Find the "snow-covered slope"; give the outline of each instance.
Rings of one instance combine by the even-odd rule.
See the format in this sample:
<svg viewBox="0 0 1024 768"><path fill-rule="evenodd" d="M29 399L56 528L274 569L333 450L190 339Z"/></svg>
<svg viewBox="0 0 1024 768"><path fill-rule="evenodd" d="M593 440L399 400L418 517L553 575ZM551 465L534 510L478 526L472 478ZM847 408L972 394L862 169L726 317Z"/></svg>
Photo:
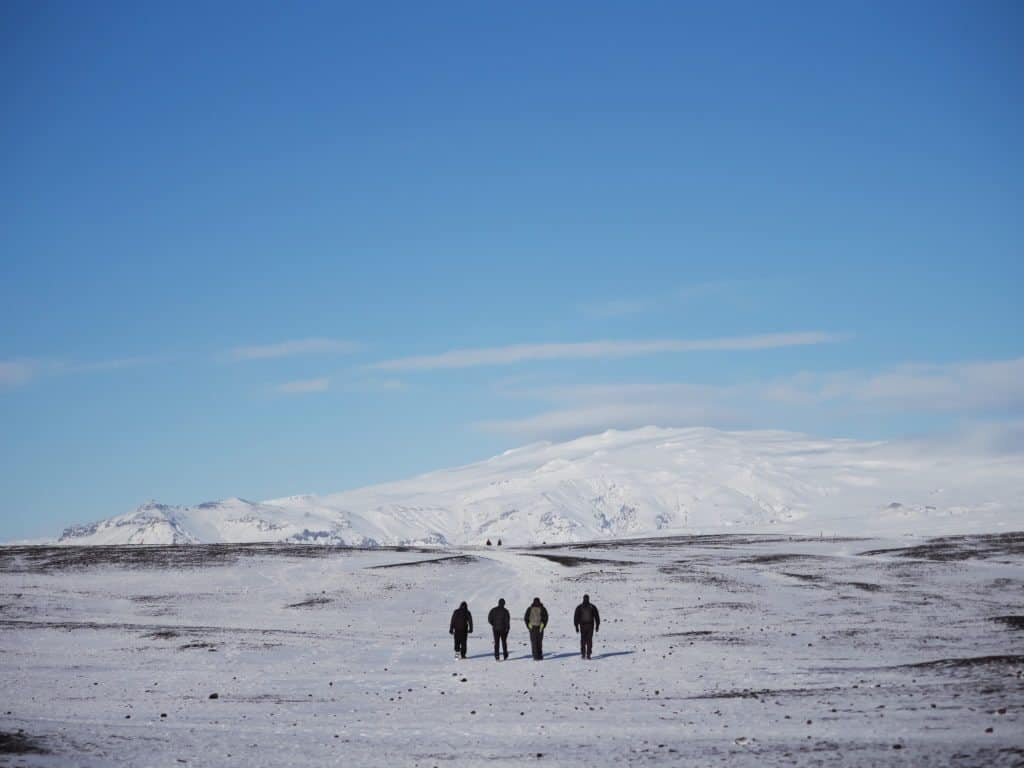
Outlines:
<svg viewBox="0 0 1024 768"><path fill-rule="evenodd" d="M193 507L166 505L148 501L133 512L90 524L66 528L60 539L60 543L110 545L119 544L172 544L229 542L243 543L285 541L298 542L345 543L353 545L374 545L378 542L353 529L344 511L321 507L314 497L294 497L279 502L257 503L237 498L203 503ZM307 500L302 505L294 504L299 499Z"/></svg>
<svg viewBox="0 0 1024 768"><path fill-rule="evenodd" d="M1024 460L1019 456L966 455L922 444L823 440L786 432L725 432L704 428L666 429L650 427L631 431L611 431L559 444L538 443L480 462L407 480L324 496L296 496L255 503L236 498L189 507L172 507L150 502L131 513L90 525L67 528L59 541L76 544L298 541L360 545L482 543L488 538L510 544L571 541L727 530L844 533L939 533L1024 529Z"/></svg>

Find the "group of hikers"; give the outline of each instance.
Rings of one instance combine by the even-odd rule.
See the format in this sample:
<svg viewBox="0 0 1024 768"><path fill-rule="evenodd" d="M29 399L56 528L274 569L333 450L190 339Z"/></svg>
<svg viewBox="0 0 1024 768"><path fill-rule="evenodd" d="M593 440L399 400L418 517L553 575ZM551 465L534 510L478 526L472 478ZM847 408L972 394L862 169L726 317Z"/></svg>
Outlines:
<svg viewBox="0 0 1024 768"><path fill-rule="evenodd" d="M599 630L600 616L597 608L586 593L575 610L573 620L576 632L580 635L581 658L591 659L594 633ZM533 660L543 660L543 634L548 622L548 612L539 597L535 597L523 617L530 636ZM492 628L495 660L508 660L507 640L511 625L510 615L503 598L489 611L487 619ZM473 632L473 618L466 602L461 602L451 617L449 633L454 636L454 647L456 658L466 659L468 635Z"/></svg>

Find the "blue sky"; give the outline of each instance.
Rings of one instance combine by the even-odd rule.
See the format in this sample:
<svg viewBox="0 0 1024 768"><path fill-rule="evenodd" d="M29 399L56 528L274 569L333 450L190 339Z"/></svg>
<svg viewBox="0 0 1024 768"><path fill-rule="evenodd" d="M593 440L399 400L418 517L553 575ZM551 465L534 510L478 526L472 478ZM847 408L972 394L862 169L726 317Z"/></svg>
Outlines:
<svg viewBox="0 0 1024 768"><path fill-rule="evenodd" d="M1018 428L1024 408L1022 321L1024 160L1024 12L1019 2L785 3L468 3L180 4L6 2L0 10L0 487L0 538L53 535L65 524L127 511L149 497L179 504L235 495L254 499L348 488L478 459L521 443L646 424L795 429L825 436L889 438Z"/></svg>

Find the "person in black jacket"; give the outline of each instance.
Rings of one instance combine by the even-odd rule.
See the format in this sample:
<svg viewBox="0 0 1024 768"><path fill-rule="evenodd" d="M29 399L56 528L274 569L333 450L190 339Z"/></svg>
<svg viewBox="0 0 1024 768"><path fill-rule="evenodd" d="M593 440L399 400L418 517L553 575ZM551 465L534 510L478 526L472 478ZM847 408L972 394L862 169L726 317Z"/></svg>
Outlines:
<svg viewBox="0 0 1024 768"><path fill-rule="evenodd" d="M594 632L598 630L600 622L600 617L597 607L590 602L589 595L584 594L582 603L575 609L574 622L576 632L580 634L581 646L581 654L584 659L591 659Z"/></svg>
<svg viewBox="0 0 1024 768"><path fill-rule="evenodd" d="M497 606L491 609L488 615L488 622L492 627L494 643L494 654L495 660L499 660L499 642L503 651L504 659L508 659L507 639L510 627L510 613L505 607L505 601L502 597L498 602Z"/></svg>
<svg viewBox="0 0 1024 768"><path fill-rule="evenodd" d="M467 635L473 631L473 619L466 602L462 602L452 615L449 632L454 636L455 655L465 660L467 651Z"/></svg>
<svg viewBox="0 0 1024 768"><path fill-rule="evenodd" d="M532 604L527 609L524 615L524 619L530 634L532 651L534 660L543 660L542 646L544 629L548 621L548 612L541 602L539 597L535 597Z"/></svg>

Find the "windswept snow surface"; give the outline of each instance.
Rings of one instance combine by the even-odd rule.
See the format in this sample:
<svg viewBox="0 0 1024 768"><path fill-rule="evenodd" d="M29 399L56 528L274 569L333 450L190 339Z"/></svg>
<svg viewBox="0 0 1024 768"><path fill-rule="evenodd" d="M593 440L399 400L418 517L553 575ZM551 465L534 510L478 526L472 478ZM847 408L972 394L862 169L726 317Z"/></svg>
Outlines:
<svg viewBox="0 0 1024 768"><path fill-rule="evenodd" d="M30 766L380 766L507 765L864 766L1015 766L1024 759L1024 533L930 541L809 539L784 536L674 537L533 549L369 550L283 545L224 545L0 548L0 763ZM585 591L603 616L591 661L581 660L571 613ZM543 662L531 660L522 615L535 594L551 612ZM494 662L486 616L499 597L506 598L512 617L509 661ZM451 610L466 599L476 619L467 661L455 661L447 629Z"/></svg>
<svg viewBox="0 0 1024 768"><path fill-rule="evenodd" d="M486 461L398 482L324 496L303 495L255 503L236 498L187 507L148 503L129 514L65 530L61 543L98 544L280 541L356 545L464 545L502 538L506 544L554 543L667 534L736 531L875 534L942 533L1024 529L1024 460L1019 454L997 456L924 444L823 440L786 432L725 432L709 429L648 429L612 431L559 444L540 443L507 452Z"/></svg>

